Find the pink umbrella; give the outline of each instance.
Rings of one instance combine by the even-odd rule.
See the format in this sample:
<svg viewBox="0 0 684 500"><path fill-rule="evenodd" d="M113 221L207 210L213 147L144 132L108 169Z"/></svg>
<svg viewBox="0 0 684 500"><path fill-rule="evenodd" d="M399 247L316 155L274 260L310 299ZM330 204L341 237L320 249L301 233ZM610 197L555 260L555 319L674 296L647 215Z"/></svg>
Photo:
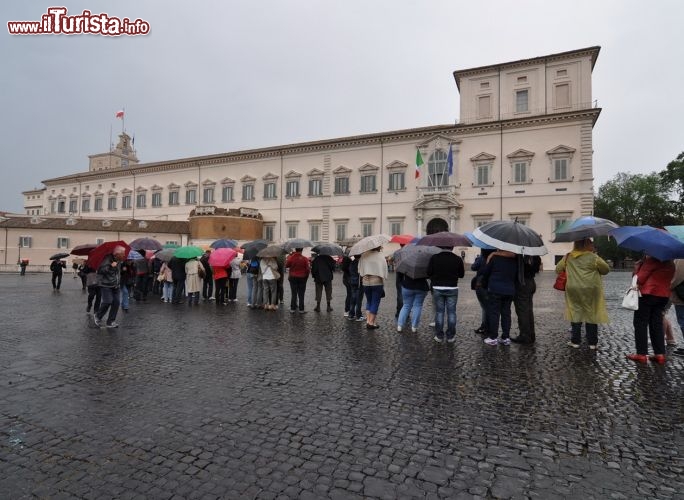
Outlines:
<svg viewBox="0 0 684 500"><path fill-rule="evenodd" d="M209 265L213 267L227 267L231 262L237 255L237 251L231 248L219 248L212 251L209 257Z"/></svg>

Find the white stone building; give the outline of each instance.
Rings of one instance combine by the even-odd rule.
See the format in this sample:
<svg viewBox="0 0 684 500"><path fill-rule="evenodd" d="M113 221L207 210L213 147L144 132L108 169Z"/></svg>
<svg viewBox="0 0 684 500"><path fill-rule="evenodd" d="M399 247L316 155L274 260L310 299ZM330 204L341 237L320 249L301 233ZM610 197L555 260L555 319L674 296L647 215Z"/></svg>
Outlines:
<svg viewBox="0 0 684 500"><path fill-rule="evenodd" d="M42 181L46 188L24 192L26 214L61 217L186 220L191 210L200 205L257 209L264 219L264 237L276 241L298 236L323 241L341 241L357 235L410 233L420 235L444 229L463 233L491 220L515 218L536 229L548 243L557 224L593 211L592 129L600 113L592 98L592 72L600 47L589 48L453 72L460 95L460 121L454 125L442 125L150 163L139 163L128 136L122 133L119 144L112 152L91 156L89 171ZM547 269L569 249L567 244L547 244L550 254L543 259ZM415 179L417 150L425 161ZM447 158L450 147L453 155L453 172L449 176ZM477 250L469 249L469 260Z"/></svg>

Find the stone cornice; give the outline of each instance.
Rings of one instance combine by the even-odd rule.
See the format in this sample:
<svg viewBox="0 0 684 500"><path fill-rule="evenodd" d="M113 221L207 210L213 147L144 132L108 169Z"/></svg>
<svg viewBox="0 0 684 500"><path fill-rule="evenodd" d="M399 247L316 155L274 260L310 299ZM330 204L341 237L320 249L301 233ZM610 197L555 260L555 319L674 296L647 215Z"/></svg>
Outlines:
<svg viewBox="0 0 684 500"><path fill-rule="evenodd" d="M459 70L452 72L457 86L460 92L460 81L465 77L481 74L496 72L507 69L526 66L541 64L559 60L588 56L591 58L591 67L593 69L600 50L600 46L593 46L585 48L526 59L503 63Z"/></svg>
<svg viewBox="0 0 684 500"><path fill-rule="evenodd" d="M497 121L469 124L443 125L356 136L251 150L136 165L132 167L80 173L43 180L43 184L48 186L82 182L93 182L99 180L158 173L194 168L268 158L276 158L280 156L329 151L355 147L368 146L398 142L424 141L437 135L453 134L459 136L504 129L508 129L542 125L554 122L573 121L592 118L592 126L596 121L601 111L600 107L562 113L541 115ZM451 141L455 143L459 140L455 138Z"/></svg>

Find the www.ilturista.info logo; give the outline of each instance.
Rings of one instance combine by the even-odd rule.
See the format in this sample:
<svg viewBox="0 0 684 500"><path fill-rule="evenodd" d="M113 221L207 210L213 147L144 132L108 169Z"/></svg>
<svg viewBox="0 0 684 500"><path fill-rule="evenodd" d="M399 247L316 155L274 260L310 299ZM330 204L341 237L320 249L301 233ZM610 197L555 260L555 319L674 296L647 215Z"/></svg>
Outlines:
<svg viewBox="0 0 684 500"><path fill-rule="evenodd" d="M149 23L141 19L132 20L125 18L112 17L105 13L93 14L88 10L83 10L81 14L71 16L67 16L67 7L51 7L47 9L47 13L42 15L40 21L7 21L9 35L20 35L63 34L69 35L80 34L92 34L110 36L133 35L147 35L150 31Z"/></svg>

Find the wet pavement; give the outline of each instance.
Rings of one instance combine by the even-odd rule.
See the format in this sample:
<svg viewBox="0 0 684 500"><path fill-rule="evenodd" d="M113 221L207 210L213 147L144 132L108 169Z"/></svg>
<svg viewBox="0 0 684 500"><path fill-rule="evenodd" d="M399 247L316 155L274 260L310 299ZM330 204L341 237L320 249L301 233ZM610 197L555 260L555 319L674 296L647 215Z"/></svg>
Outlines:
<svg viewBox="0 0 684 500"><path fill-rule="evenodd" d="M429 298L418 333L397 332L393 324L395 292L391 285L380 307L378 331L343 318L341 275L336 275L332 313L313 313L313 283L307 291L307 315L251 310L244 306L245 282L241 279L238 303L219 307L207 302L196 306L163 304L156 298L133 304L117 330L98 330L85 312L85 297L76 281L67 276L60 293L52 293L48 275L0 275L1 316L0 353L0 498L8 498L506 498L684 498L684 358L670 357L666 366L636 365L623 357L634 348L630 313L617 306L630 275L617 273L606 278L611 325L599 329L599 352L566 347L568 325L562 318L562 293L552 289L552 273L539 277L536 299L537 345L487 347L473 330L479 325L479 309L473 293L464 285L459 296L456 344L435 344L429 331Z"/></svg>

